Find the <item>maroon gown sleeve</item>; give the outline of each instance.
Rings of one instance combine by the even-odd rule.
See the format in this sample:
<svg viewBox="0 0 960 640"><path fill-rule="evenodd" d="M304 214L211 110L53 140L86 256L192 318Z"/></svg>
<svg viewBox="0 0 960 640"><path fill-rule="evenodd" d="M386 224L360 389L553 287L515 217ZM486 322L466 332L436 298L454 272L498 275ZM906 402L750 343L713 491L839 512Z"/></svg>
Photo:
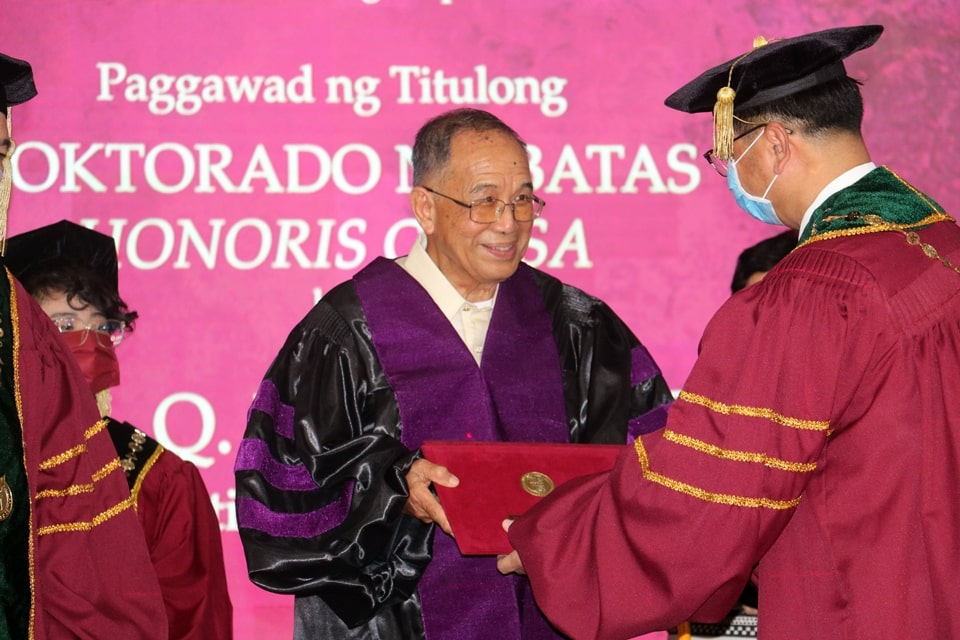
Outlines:
<svg viewBox="0 0 960 640"><path fill-rule="evenodd" d="M149 467L135 496L139 516L159 583L170 624L170 640L227 640L232 638L232 608L226 580L219 523L206 487L196 466L160 447L148 463Z"/></svg>
<svg viewBox="0 0 960 640"><path fill-rule="evenodd" d="M702 338L699 358L681 394L670 409L666 428L637 438L611 472L567 483L513 524L509 536L527 571L539 606L558 627L573 638L624 638L691 620L720 619L734 603L757 563L787 524L819 463L832 427L829 417L850 398L872 348L875 294L866 282L850 281L837 264L829 277L774 276L732 298L714 315Z"/></svg>
<svg viewBox="0 0 960 640"><path fill-rule="evenodd" d="M104 421L71 353L46 315L11 277L11 311L15 325L16 398L22 421L25 466L32 500L30 560L33 594L31 640L80 637L93 638L164 640L168 637L166 614L124 475Z"/></svg>

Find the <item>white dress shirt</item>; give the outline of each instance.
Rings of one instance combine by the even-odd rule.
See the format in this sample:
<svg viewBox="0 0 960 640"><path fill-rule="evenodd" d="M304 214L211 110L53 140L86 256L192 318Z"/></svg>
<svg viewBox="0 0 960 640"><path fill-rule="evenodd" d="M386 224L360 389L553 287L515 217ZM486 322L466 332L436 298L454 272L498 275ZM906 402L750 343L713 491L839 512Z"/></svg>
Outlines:
<svg viewBox="0 0 960 640"><path fill-rule="evenodd" d="M479 366L481 360L483 348L493 309L496 295L488 301L470 302L463 298L455 288L443 274L426 251L427 237L421 233L407 256L397 258L396 262L424 288L456 331L470 351Z"/></svg>

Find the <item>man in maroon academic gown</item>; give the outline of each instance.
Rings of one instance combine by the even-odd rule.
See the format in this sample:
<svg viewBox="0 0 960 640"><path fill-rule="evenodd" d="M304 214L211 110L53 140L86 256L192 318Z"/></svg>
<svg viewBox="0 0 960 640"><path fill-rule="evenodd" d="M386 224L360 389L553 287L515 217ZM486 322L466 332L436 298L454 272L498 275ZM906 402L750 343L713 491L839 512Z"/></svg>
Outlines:
<svg viewBox="0 0 960 640"><path fill-rule="evenodd" d="M863 107L857 82L847 76L841 59L876 42L883 27L867 26L831 30L765 44L703 74L667 99L668 106L690 112L715 111L716 147L706 155L727 181L739 205L756 218L800 229L799 246L758 283L731 297L705 328L698 360L663 429L640 437L611 472L563 486L512 525L508 534L517 551L499 561L502 572L526 569L539 605L558 627L573 638L618 638L691 620L722 618L755 570L759 589L759 636L767 640L940 637L960 638L960 500L960 436L960 229L939 205L890 170L872 164L860 133Z"/></svg>
<svg viewBox="0 0 960 640"><path fill-rule="evenodd" d="M91 638L166 640L168 635L166 615L131 496L109 434L74 359L47 316L5 269L0 270L0 595L5 607L0 622L0 638L16 640ZM37 95L29 63L0 54L0 237L4 236L12 179L10 159L14 148L8 129L9 108Z"/></svg>

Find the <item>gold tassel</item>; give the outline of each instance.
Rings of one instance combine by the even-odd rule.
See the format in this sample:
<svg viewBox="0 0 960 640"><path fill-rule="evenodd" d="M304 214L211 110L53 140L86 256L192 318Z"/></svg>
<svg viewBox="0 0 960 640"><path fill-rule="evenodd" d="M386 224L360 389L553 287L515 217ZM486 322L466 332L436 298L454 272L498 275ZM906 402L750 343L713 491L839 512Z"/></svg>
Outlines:
<svg viewBox="0 0 960 640"><path fill-rule="evenodd" d="M714 118L714 136L713 153L722 160L729 161L732 157L733 153L734 129L733 125L734 115L734 101L737 92L732 88L732 78L734 67L751 53L747 53L734 61L730 66L727 85L719 90L713 112ZM753 50L769 43L763 36L757 36L753 42Z"/></svg>
<svg viewBox="0 0 960 640"><path fill-rule="evenodd" d="M714 155L723 160L728 160L732 157L734 136L733 129L733 104L736 93L729 85L719 89L713 112L714 116Z"/></svg>
<svg viewBox="0 0 960 640"><path fill-rule="evenodd" d="M96 400L101 417L105 417L111 414L110 413L112 408L112 397L109 389L103 389L95 394Z"/></svg>
<svg viewBox="0 0 960 640"><path fill-rule="evenodd" d="M15 148L15 144L11 138L9 145L9 149L0 163L2 167L2 178L0 178L0 256L5 255L5 246L7 233L7 221L12 189L12 173L11 158Z"/></svg>

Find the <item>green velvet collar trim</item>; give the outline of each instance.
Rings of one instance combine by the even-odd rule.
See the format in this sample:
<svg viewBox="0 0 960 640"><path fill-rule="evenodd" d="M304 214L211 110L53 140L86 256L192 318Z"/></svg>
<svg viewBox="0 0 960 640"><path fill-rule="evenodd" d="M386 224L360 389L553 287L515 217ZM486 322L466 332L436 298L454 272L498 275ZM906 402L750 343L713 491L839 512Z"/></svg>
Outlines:
<svg viewBox="0 0 960 640"><path fill-rule="evenodd" d="M918 229L937 222L946 221L955 222L941 206L886 167L878 167L852 185L830 196L814 213L810 223L799 240L798 246L812 242L843 236L856 235L892 230Z"/></svg>

